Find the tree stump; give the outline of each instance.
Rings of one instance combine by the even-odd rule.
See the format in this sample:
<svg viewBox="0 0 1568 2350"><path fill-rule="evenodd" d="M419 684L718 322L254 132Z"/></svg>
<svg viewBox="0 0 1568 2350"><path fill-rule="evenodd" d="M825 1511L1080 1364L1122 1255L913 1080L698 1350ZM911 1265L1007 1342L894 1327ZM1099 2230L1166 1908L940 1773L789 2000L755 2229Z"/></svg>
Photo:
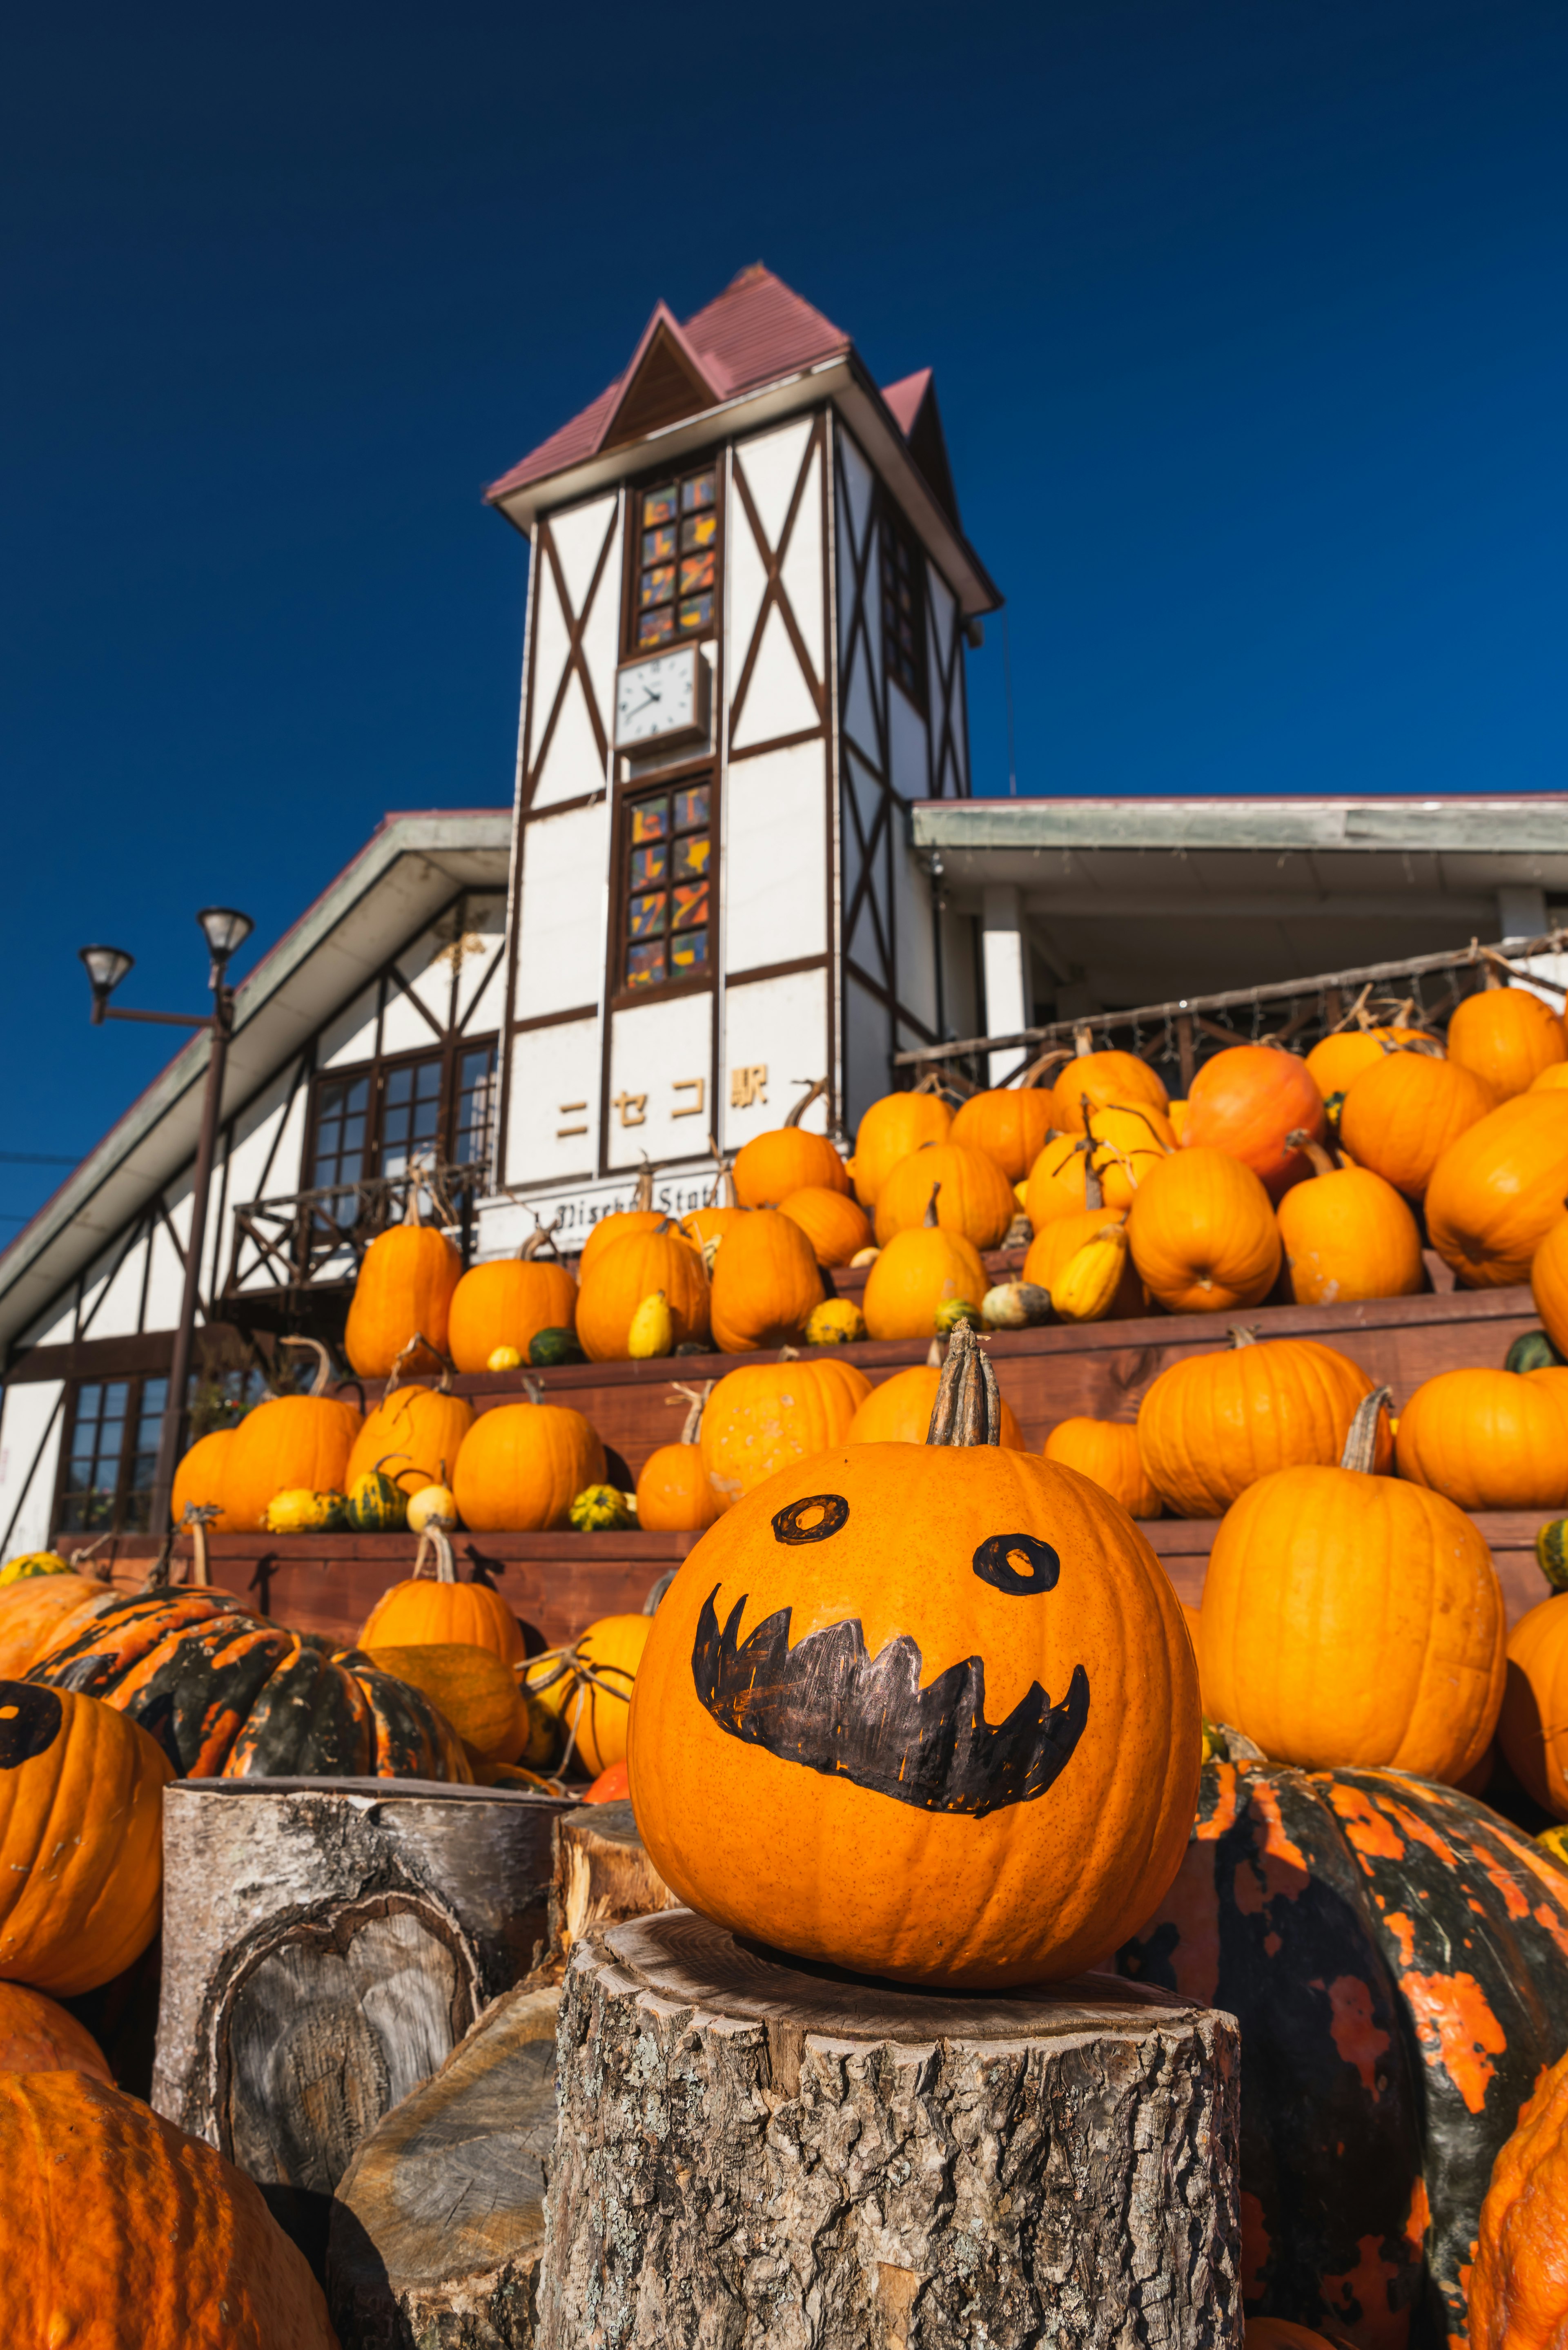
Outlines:
<svg viewBox="0 0 1568 2350"><path fill-rule="evenodd" d="M332 2212L327 2276L333 2319L347 2350L410 2350L439 2342L441 2350L531 2350L535 2341L535 2280L543 2244L545 2177L556 2137L556 2039L558 1991L512 1992L488 2011L435 2077L410 2095L363 2141L339 2184Z"/></svg>
<svg viewBox="0 0 1568 2350"><path fill-rule="evenodd" d="M544 1949L552 1872L551 1832L561 1804L535 1795L414 1781L239 1779L177 1782L165 1793L163 1967L151 2103L164 2116L215 2146L261 2185L275 2213L318 2267L324 2256L328 2200L356 2148L389 2109L437 2071L484 2007L525 1974Z"/></svg>
<svg viewBox="0 0 1568 2350"><path fill-rule="evenodd" d="M593 1929L680 1905L651 1863L639 1835L630 1802L583 1806L562 1816L555 1825L553 1877L549 1903L550 1943L545 1964L558 1981L573 1944Z"/></svg>
<svg viewBox="0 0 1568 2350"><path fill-rule="evenodd" d="M1232 2018L1097 1974L1023 1992L942 1996L796 1964L680 1908L592 1933L572 1951L558 2035L560 2120L539 2289L540 2350L659 2350L722 2344L725 2350L1014 2350L1138 2344L1153 2350L1226 2350L1241 2340L1236 2168L1238 2033Z"/></svg>

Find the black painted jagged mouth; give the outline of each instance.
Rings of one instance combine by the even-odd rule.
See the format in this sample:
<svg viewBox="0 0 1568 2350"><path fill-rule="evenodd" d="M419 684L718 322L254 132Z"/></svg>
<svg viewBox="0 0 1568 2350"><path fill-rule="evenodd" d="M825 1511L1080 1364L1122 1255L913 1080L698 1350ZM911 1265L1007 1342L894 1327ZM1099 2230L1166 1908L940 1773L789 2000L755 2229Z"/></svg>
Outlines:
<svg viewBox="0 0 1568 2350"><path fill-rule="evenodd" d="M922 1690L920 1648L909 1636L899 1636L870 1657L859 1618L811 1633L790 1648L788 1607L769 1615L742 1644L737 1636L748 1596L738 1599L721 1631L714 1607L717 1586L701 1609L691 1657L698 1700L724 1731L781 1758L922 1809L979 1817L1044 1795L1070 1760L1087 1723L1091 1690L1084 1667L1075 1667L1066 1695L1056 1706L1036 1681L998 1727L984 1721L984 1661L976 1656L950 1667Z"/></svg>

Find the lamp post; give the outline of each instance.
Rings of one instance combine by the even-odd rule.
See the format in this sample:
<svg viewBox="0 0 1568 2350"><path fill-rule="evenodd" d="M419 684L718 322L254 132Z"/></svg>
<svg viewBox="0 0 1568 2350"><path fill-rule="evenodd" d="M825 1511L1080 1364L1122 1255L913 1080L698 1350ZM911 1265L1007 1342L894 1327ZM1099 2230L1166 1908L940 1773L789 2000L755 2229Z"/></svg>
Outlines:
<svg viewBox="0 0 1568 2350"><path fill-rule="evenodd" d="M234 1024L234 995L224 978L228 962L254 928L250 917L229 908L208 908L196 916L208 945L213 1009L208 1015L169 1014L120 1008L110 1003L109 997L133 966L134 957L117 948L93 945L78 950L92 986L92 1022L117 1019L207 1030L210 1052L194 1174L182 1305L174 1339L151 1501L151 1530L161 1538L168 1523L200 1294L200 1281L210 1187L220 1119L226 1053Z"/></svg>

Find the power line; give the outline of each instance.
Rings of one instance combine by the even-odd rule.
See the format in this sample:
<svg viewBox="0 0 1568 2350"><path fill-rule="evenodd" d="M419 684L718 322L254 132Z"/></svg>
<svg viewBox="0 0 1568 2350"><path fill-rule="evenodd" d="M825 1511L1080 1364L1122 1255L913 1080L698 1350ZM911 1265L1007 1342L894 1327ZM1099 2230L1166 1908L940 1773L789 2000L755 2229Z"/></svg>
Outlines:
<svg viewBox="0 0 1568 2350"><path fill-rule="evenodd" d="M47 1165L73 1167L79 1163L77 1158L48 1154L24 1152L0 1151L0 1162L10 1164Z"/></svg>

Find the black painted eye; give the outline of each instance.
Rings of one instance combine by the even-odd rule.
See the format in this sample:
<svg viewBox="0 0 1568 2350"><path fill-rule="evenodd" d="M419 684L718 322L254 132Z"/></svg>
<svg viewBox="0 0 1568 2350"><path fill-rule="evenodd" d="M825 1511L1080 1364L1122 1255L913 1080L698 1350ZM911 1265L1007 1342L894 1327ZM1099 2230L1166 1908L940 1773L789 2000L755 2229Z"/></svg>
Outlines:
<svg viewBox="0 0 1568 2350"><path fill-rule="evenodd" d="M837 1494L822 1494L803 1499L790 1504L773 1515L772 1523L775 1539L784 1544L795 1544L822 1541L839 1532L850 1513L847 1501Z"/></svg>
<svg viewBox="0 0 1568 2350"><path fill-rule="evenodd" d="M15 1768L47 1751L58 1734L64 1709L57 1692L14 1681L0 1681L0 1770Z"/></svg>
<svg viewBox="0 0 1568 2350"><path fill-rule="evenodd" d="M1051 1590L1059 1579L1060 1563L1058 1554L1045 1542L1023 1534L991 1536L973 1554L972 1569L981 1579L1008 1596L1033 1596Z"/></svg>

